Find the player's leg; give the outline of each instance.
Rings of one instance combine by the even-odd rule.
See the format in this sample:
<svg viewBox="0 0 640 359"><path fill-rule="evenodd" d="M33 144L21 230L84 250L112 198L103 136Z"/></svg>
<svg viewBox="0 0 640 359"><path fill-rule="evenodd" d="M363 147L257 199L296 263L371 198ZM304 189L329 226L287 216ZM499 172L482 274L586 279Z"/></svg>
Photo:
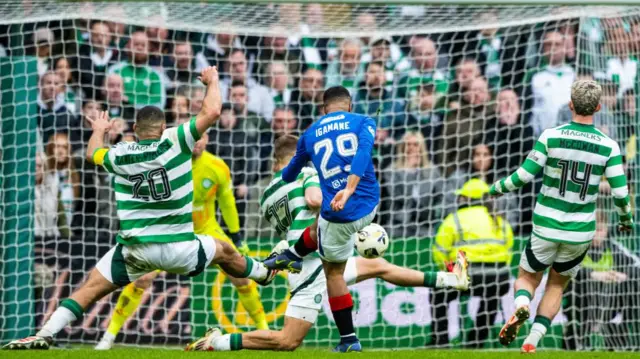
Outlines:
<svg viewBox="0 0 640 359"><path fill-rule="evenodd" d="M529 305L537 287L540 283L544 270L552 264L556 257L558 247L556 243L544 240L532 235L525 248L521 256L518 277L514 285L516 311L513 314L507 321L499 333L499 342L507 347L516 337L519 330L530 316Z"/></svg>
<svg viewBox="0 0 640 359"><path fill-rule="evenodd" d="M256 283L246 278L237 278L229 276L229 280L233 284L237 291L239 299L243 306L247 311L255 323L257 329L266 330L268 329L268 325L264 308L262 304L260 295Z"/></svg>
<svg viewBox="0 0 640 359"><path fill-rule="evenodd" d="M302 260L305 256L317 250L317 225L318 221L316 220L313 225L305 229L303 233L295 244L280 253L275 254L266 259L264 262L268 268L280 270L288 270L291 272L297 273L301 270Z"/></svg>
<svg viewBox="0 0 640 359"><path fill-rule="evenodd" d="M118 298L117 304L112 312L110 322L108 327L102 338L95 348L97 350L107 350L112 347L116 337L122 327L126 321L137 309L140 304L143 295L146 289L150 287L161 271L153 271L139 278L125 287Z"/></svg>
<svg viewBox="0 0 640 359"><path fill-rule="evenodd" d="M466 290L470 287L467 272L468 263L463 253L459 252L453 272L446 272L442 271L432 272L422 272L392 264L381 258L373 259L367 259L360 257L355 258L357 269L357 283L372 278L379 278L389 283L406 287L452 288L460 290Z"/></svg>
<svg viewBox="0 0 640 359"><path fill-rule="evenodd" d="M131 281L131 274L127 270L122 252L124 249L122 245L118 245L105 254L90 273L85 283L68 298L63 300L42 328L33 336L26 338L12 341L2 348L7 349L48 349L55 335L67 325L82 317L85 310L104 296L125 285ZM145 273L134 273L134 279Z"/></svg>
<svg viewBox="0 0 640 359"><path fill-rule="evenodd" d="M198 237L205 247L208 247L208 254L203 253L202 256L212 256L209 262L209 266L218 266L231 276L238 278L248 278L253 280L260 284L265 285L272 281L277 271L269 269L261 262L240 254L234 247L227 243L216 239L210 236L198 235Z"/></svg>
<svg viewBox="0 0 640 359"><path fill-rule="evenodd" d="M545 292L537 309L537 313L529 334L523 343L522 352L535 352L537 346L540 340L546 333L550 325L552 320L560 310L564 291L570 279L574 277L577 273L591 243L573 245L569 244L562 244L558 246L557 255L552 267L549 273L545 289Z"/></svg>

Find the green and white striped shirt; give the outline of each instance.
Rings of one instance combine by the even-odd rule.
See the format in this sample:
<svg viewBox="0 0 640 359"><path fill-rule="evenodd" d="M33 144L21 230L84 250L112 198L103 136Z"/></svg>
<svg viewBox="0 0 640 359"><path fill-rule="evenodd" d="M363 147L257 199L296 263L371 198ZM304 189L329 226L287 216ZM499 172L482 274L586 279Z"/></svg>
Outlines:
<svg viewBox="0 0 640 359"><path fill-rule="evenodd" d="M317 173L313 168L304 168L298 176L296 181L288 183L282 180L281 171L275 173L273 178L265 190L260 201L261 212L264 217L276 230L283 240L287 240L290 245L294 245L306 228L312 225L316 218L316 213L311 210L307 205L304 197L306 189L310 187L320 187L319 180Z"/></svg>
<svg viewBox="0 0 640 359"><path fill-rule="evenodd" d="M619 144L592 126L572 122L565 125L545 130L540 137L523 165L511 175L495 183L490 190L491 195L516 190L532 180L543 169L543 184L537 199L533 217L533 235L546 240L576 244L590 242L594 236L596 228L596 203L600 183L603 175L608 179L621 222L631 221L631 212L627 182L622 163Z"/></svg>
<svg viewBox="0 0 640 359"><path fill-rule="evenodd" d="M195 118L191 121L174 128L166 129L159 140L148 140L137 142L121 142L109 149L104 158L103 166L110 173L115 175L113 181L117 205L117 213L120 223L120 230L116 241L125 245L145 243L162 243L186 241L195 239L192 218L193 183L192 178L192 149L200 136L196 129Z"/></svg>

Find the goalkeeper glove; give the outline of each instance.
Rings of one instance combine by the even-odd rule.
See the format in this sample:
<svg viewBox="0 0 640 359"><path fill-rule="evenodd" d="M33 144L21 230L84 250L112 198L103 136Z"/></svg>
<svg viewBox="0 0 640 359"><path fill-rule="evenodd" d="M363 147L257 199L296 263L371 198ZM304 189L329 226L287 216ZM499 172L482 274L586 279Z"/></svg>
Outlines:
<svg viewBox="0 0 640 359"><path fill-rule="evenodd" d="M237 233L229 233L228 235L231 240L236 247L240 254L244 255L248 255L249 253L249 249L248 245L244 242L242 234L239 232L235 232Z"/></svg>

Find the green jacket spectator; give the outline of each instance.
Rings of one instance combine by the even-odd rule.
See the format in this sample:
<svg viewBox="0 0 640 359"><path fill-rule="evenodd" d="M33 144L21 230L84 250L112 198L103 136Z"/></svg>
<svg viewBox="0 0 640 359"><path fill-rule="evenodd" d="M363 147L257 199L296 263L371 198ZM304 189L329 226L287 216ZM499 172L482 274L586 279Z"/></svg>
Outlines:
<svg viewBox="0 0 640 359"><path fill-rule="evenodd" d="M396 97L404 99L407 98L413 98L418 94L419 90L422 85L433 84L436 95L445 95L449 87L449 80L446 74L436 68L438 57L438 52L433 41L425 37L417 37L411 43L411 67L407 73L399 79L396 88Z"/></svg>

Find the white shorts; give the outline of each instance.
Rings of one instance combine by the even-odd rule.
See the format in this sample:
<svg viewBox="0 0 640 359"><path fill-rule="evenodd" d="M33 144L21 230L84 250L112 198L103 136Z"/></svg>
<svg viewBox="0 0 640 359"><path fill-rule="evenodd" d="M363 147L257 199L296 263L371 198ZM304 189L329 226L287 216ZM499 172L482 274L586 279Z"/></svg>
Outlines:
<svg viewBox="0 0 640 359"><path fill-rule="evenodd" d="M372 212L360 219L349 223L339 223L329 222L320 216L318 220L318 252L325 261L339 263L345 263L353 254L357 232L372 222L375 216L377 210L377 206Z"/></svg>
<svg viewBox="0 0 640 359"><path fill-rule="evenodd" d="M211 262L215 256L216 248L215 240L211 237L206 235L196 235L197 239L189 241L166 243L150 243L125 246L119 243L103 256L97 264L96 267L103 276L112 283L123 286L154 270L161 270L176 274L192 276L200 274Z"/></svg>
<svg viewBox="0 0 640 359"><path fill-rule="evenodd" d="M550 266L561 275L571 277L575 277L586 254L592 242L577 244L564 243L548 241L532 235L530 240L527 244L521 256L520 265L525 271L532 273L541 272Z"/></svg>
<svg viewBox="0 0 640 359"><path fill-rule="evenodd" d="M326 279L320 258L310 258L304 260L302 272L298 274L289 274L289 283L291 290L291 296L284 316L300 319L314 324L317 318L322 305L323 298L326 297ZM348 286L356 283L357 276L356 257L352 257L347 260L344 274L344 278Z"/></svg>

